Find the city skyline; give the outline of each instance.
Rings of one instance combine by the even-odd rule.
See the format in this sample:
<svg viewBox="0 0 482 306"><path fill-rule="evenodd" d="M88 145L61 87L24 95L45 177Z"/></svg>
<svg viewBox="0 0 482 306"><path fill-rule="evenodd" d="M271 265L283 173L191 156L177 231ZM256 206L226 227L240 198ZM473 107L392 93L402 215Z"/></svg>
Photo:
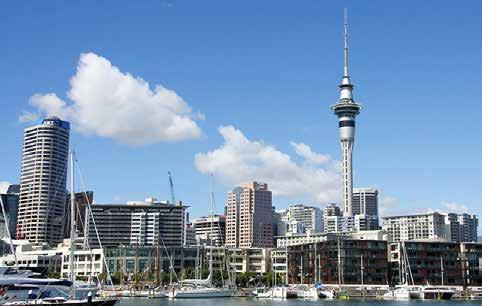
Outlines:
<svg viewBox="0 0 482 306"><path fill-rule="evenodd" d="M37 122L19 123L17 119L28 120L40 109L63 113L72 123L71 146L76 147L88 190L94 190L96 202L102 203L144 199L150 195L164 200L169 198L167 171L173 171L176 197L189 205L191 216L200 216L209 201L209 179L206 173L215 172L217 211L221 211L228 190L245 180L259 180L269 184L274 193L273 203L278 208L287 207L289 203L324 204L335 200L341 206L341 172L339 168L339 148L335 120L328 108L336 99L342 61L343 5L328 6L311 3L303 7L276 7L268 20L277 25L277 31L248 7L238 7L240 15L259 27L259 33L236 24L237 19L225 29L216 28L225 18L233 18L235 13L225 7L218 7L224 14L208 25L189 7L175 1L168 5L147 4L131 12L137 19L150 8L157 8L166 21L158 21L152 13L147 15L148 24L133 25L133 32L164 26L170 29L179 24L175 17L190 16L194 22L182 26L181 38L165 32L167 44L152 42L146 33L137 37L127 30L119 42L100 40L105 35L119 33L115 22L103 32L74 41L68 40L64 52L49 49L48 43L54 43L49 35L65 37L77 26L69 24L64 31L41 25L39 30L30 28L41 17L24 9L33 21L26 25L19 25L24 17L12 14L0 24L10 21L17 25L3 38L13 43L0 53L7 61L3 80L7 88L0 120L7 139L4 144L5 152L0 170L0 181L19 183L23 129ZM482 65L476 60L482 44L472 39L482 26L478 21L467 17L461 25L455 21L474 12L442 5L435 12L427 10L428 4L413 4L411 8L381 9L372 3L366 7L349 2L352 61L354 83L358 86L357 99L367 110L359 124L354 172L354 187L376 187L380 189L380 215L398 214L418 209L467 210L476 214L481 213L476 194L480 186L480 127L475 123L481 110L470 94L472 84L482 78L474 72ZM116 102L109 94L89 91L90 79L100 75L111 78L108 89L133 88L122 102L134 97L139 110L151 110L147 101L158 99L169 109L143 121L145 115L119 114L104 105L99 105L99 115L64 106L62 102L90 107L103 101ZM26 49L30 43L10 39L15 33L24 39L35 37L36 31L46 31L37 55ZM183 125L161 125L162 129L177 127L173 133L165 133L150 122L152 118L177 118ZM94 27L106 16L105 7L96 3L100 12L91 17ZM61 7L60 12L71 18L85 17L87 12L81 10L78 17L73 15L73 7ZM455 48L439 31L472 48ZM126 130L114 124L121 119L140 127ZM15 70L20 54L14 54L17 47L29 57ZM393 18L412 21L406 25L390 22ZM103 112L114 112L114 120L105 120ZM232 34L221 44L215 41L228 33ZM139 43L133 51L127 48L133 40ZM143 78L150 86L148 90L137 77ZM293 16L283 25L281 16ZM15 12L21 12L22 7L10 7ZM186 48L195 46L199 49L189 52ZM201 33L208 33L196 40L194 36ZM228 171L226 165L239 166ZM137 108L127 104L132 113ZM466 108L476 109L467 115ZM47 16L60 17L49 11ZM204 45L199 44L203 38L208 42Z"/></svg>

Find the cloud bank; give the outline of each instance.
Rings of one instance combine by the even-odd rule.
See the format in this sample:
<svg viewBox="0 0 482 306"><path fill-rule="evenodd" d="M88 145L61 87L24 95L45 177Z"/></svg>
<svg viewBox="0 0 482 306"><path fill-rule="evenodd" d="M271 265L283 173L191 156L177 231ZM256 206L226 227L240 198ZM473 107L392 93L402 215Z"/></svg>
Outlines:
<svg viewBox="0 0 482 306"><path fill-rule="evenodd" d="M249 139L238 129L232 126L221 126L218 130L224 139L224 143L220 147L205 153L196 153L195 158L195 167L202 173L206 174L213 173L225 186L232 187L242 182L254 180L267 182L270 188L276 196L289 198L298 197L307 197L318 202L339 202L341 195L341 166L339 162L330 158L329 156L313 152L307 144L290 142L296 154L302 160L299 164L293 160L291 156L278 150L273 146L266 144L262 141L254 141Z"/></svg>
<svg viewBox="0 0 482 306"><path fill-rule="evenodd" d="M25 111L18 119L22 122L36 120L41 116L54 115L71 122L76 130L82 133L112 138L121 142L133 145L140 145L158 142L167 142L198 138L203 134L196 122L197 119L202 120L205 116L200 113L193 113L190 107L177 93L158 84L153 88L143 79L121 71L107 59L93 53L85 53L80 56L76 73L70 80L70 89L67 94L69 101L67 102L59 98L55 93L35 94L31 97L29 102L37 111Z"/></svg>

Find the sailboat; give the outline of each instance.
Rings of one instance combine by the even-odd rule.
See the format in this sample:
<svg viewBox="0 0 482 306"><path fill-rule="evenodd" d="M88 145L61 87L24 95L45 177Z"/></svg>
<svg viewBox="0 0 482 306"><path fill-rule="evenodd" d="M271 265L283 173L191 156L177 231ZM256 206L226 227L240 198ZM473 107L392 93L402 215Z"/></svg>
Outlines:
<svg viewBox="0 0 482 306"><path fill-rule="evenodd" d="M209 276L205 279L186 279L180 282L181 286L178 288L172 288L168 297L177 299L180 298L214 298L229 297L233 296L234 292L231 288L217 288L213 282L213 250L214 252L213 243L213 220L214 216L213 211L214 198L213 185L213 180L211 175L211 194L210 209L211 227L209 253Z"/></svg>
<svg viewBox="0 0 482 306"><path fill-rule="evenodd" d="M61 296L53 297L30 297L24 300L3 303L2 306L34 306L38 305L47 306L112 306L116 304L117 300L112 298L108 299L93 297L92 291L88 293L86 298L77 298L76 292L77 290L75 276L75 248L76 226L76 211L74 185L74 165L75 153L72 151L70 155L70 195L71 215L70 226L71 224L70 233L70 278L69 280L71 284L68 297Z"/></svg>
<svg viewBox="0 0 482 306"><path fill-rule="evenodd" d="M404 241L402 242L400 251L401 255L400 264L400 276L403 277L403 284L395 287L391 289L383 295L383 299L394 300L408 300L412 298L411 290L408 283L409 277L412 278L411 270L410 269L410 265ZM412 281L413 284L413 278Z"/></svg>

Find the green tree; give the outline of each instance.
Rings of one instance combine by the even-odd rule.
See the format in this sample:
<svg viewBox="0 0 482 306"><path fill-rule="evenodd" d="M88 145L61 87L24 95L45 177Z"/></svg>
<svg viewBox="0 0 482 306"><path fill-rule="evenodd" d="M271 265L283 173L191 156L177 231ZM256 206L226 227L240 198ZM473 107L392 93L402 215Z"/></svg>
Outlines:
<svg viewBox="0 0 482 306"><path fill-rule="evenodd" d="M50 278L57 278L57 279L61 277L61 274L58 272L52 269L49 269L47 273L47 277Z"/></svg>

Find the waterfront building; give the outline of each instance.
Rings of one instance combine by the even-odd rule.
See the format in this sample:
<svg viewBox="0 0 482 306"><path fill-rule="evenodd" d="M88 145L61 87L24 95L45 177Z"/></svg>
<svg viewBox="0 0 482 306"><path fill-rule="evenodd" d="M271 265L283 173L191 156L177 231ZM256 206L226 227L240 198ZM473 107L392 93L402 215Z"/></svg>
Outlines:
<svg viewBox="0 0 482 306"><path fill-rule="evenodd" d="M228 194L226 206L226 246L234 248L269 247L273 246L273 223L272 200L272 194L266 183L250 182L235 188Z"/></svg>
<svg viewBox="0 0 482 306"><path fill-rule="evenodd" d="M102 245L104 247L110 247L136 245L142 246L147 245L155 246L159 244L169 246L181 246L184 244L186 223L186 211L187 207L180 202L177 204L170 204L159 201L153 198L149 198L144 201L132 201L125 204L95 204L91 206L92 212ZM88 215L86 225L87 229L86 231L89 243L92 247L99 247L97 235L91 217Z"/></svg>
<svg viewBox="0 0 482 306"><path fill-rule="evenodd" d="M57 272L61 272L62 256L62 252L56 249L48 248L44 245L33 245L29 240L12 240L15 249L18 266L21 269L28 269L38 273ZM0 266L15 266L15 257L11 254L8 240L3 240L2 244L5 243L8 251L0 257Z"/></svg>
<svg viewBox="0 0 482 306"><path fill-rule="evenodd" d="M390 282L392 285L403 284L408 277L407 282L411 285L425 285L428 283L432 285L465 286L482 286L482 244L474 243L462 243L442 241L405 241L403 242L395 242L389 244L389 254L388 258L390 267Z"/></svg>
<svg viewBox="0 0 482 306"><path fill-rule="evenodd" d="M17 231L17 239L27 239L35 244L46 243L53 246L62 241L63 236L66 190L66 175L69 144L69 133L70 127L69 123L56 117L48 117L40 124L24 129L22 166L21 173Z"/></svg>
<svg viewBox="0 0 482 306"><path fill-rule="evenodd" d="M259 275L263 274L270 271L271 267L270 250L272 249L266 248L227 248L227 255L229 259L229 263L231 270L235 270L236 274L250 272Z"/></svg>
<svg viewBox="0 0 482 306"><path fill-rule="evenodd" d="M386 285L388 272L387 255L387 241L381 240L347 239L343 239L339 237L330 237L328 240L319 242L298 245L288 246L288 278L290 284L313 284L317 283L328 284L355 285L363 284L368 285Z"/></svg>
<svg viewBox="0 0 482 306"><path fill-rule="evenodd" d="M4 221L4 228L0 229L0 231L4 231L4 233L0 235L0 238L6 237L6 227L7 225L12 239L14 239L16 234L16 229L18 217L18 209L19 201L20 185L10 185L5 193L0 195L4 206L6 217ZM3 215L2 218L3 221Z"/></svg>
<svg viewBox="0 0 482 306"><path fill-rule="evenodd" d="M462 272L462 286L482 286L482 243L466 242L460 243L460 255L458 258L458 263L460 264L460 268Z"/></svg>
<svg viewBox="0 0 482 306"><path fill-rule="evenodd" d="M277 248L284 248L288 246L322 242L339 237L343 239L349 239L372 240L381 240L390 241L390 235L386 232L382 230L370 230L368 231L355 231L345 232L323 233L317 233L313 234L309 233L301 234L289 234L285 236L281 237L277 237Z"/></svg>
<svg viewBox="0 0 482 306"><path fill-rule="evenodd" d="M284 236L278 237L276 238L277 243L276 247L278 248L282 248L293 245L297 245L318 242L325 241L327 235L323 233L313 233L315 234L308 233L305 233L301 234L288 234Z"/></svg>
<svg viewBox="0 0 482 306"><path fill-rule="evenodd" d="M104 262L104 254L103 249L98 248L88 249L83 249L80 244L76 244L74 253L75 261L75 277L85 280L92 279L102 273L106 272ZM68 278L70 274L70 261L71 257L70 244L70 239L65 239L63 243L58 246L57 250L61 251L61 269L60 274L62 278Z"/></svg>
<svg viewBox="0 0 482 306"><path fill-rule="evenodd" d="M201 217L193 220L192 223L195 232L196 240L201 244L210 245L210 237L212 232L213 246L224 246L226 239L226 217L223 215L214 215L214 217L208 216Z"/></svg>
<svg viewBox="0 0 482 306"><path fill-rule="evenodd" d="M276 274L278 278L282 279L285 284L288 284L288 281L286 277L288 269L287 260L287 248L276 248L270 250L271 266L271 271Z"/></svg>
<svg viewBox="0 0 482 306"><path fill-rule="evenodd" d="M330 108L338 118L339 122L339 134L342 151L343 197L342 201L343 205L343 215L349 217L353 215L353 209L352 205L353 195L353 169L352 162L353 146L355 138L355 118L360 113L361 107L353 98L353 84L351 83L348 65L348 25L345 15L344 40L344 68L342 80L339 86L340 90L340 97L338 103Z"/></svg>

